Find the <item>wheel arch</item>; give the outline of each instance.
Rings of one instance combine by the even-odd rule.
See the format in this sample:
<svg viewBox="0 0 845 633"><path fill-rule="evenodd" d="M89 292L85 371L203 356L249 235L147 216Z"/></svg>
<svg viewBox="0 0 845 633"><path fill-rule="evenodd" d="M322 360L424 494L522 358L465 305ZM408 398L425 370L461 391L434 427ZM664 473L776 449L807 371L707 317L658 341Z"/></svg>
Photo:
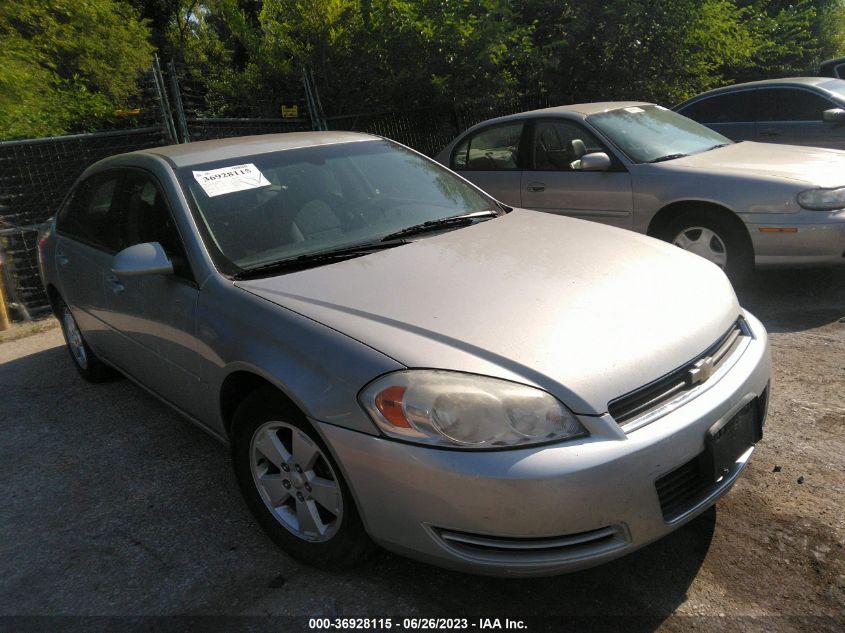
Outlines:
<svg viewBox="0 0 845 633"><path fill-rule="evenodd" d="M357 512L366 529L368 525L368 520L359 509L363 507L358 495L357 490L344 463L333 446L324 435L318 424L314 424L305 411L287 392L284 388L255 368L238 368L228 374L221 385L219 397L220 412L224 426L225 437L233 447L232 427L235 412L240 404L251 394L260 389L267 388L272 389L285 403L289 408L290 413L298 416L302 422L312 429L320 437L335 463L345 481L350 493Z"/></svg>
<svg viewBox="0 0 845 633"><path fill-rule="evenodd" d="M662 238L664 230L669 226L672 221L682 213L689 211L705 211L726 219L747 241L748 248L752 247L751 238L746 225L735 212L723 205L709 201L699 200L683 200L670 203L660 209L651 220L646 233L652 237Z"/></svg>
<svg viewBox="0 0 845 633"><path fill-rule="evenodd" d="M307 415L303 409L287 392L284 388L258 371L249 369L238 368L227 375L220 386L218 401L219 410L226 437L231 440L232 425L235 412L240 404L251 394L261 388L272 388L286 403L292 413L301 417L301 420L307 422Z"/></svg>
<svg viewBox="0 0 845 633"><path fill-rule="evenodd" d="M45 288L48 300L52 313L56 318L60 318L60 308L62 300L61 296L57 288L52 283L48 283Z"/></svg>

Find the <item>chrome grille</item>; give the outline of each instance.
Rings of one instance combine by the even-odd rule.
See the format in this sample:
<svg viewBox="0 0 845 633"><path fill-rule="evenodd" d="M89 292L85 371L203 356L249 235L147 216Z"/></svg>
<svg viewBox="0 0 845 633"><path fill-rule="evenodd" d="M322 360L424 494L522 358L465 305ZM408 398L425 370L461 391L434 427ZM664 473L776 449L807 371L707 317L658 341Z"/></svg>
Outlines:
<svg viewBox="0 0 845 633"><path fill-rule="evenodd" d="M750 331L744 319L740 317L723 336L695 359L660 378L644 386L615 399L608 403L608 410L610 414L619 425L624 425L655 410L703 384L726 363L742 344L743 339L750 338Z"/></svg>

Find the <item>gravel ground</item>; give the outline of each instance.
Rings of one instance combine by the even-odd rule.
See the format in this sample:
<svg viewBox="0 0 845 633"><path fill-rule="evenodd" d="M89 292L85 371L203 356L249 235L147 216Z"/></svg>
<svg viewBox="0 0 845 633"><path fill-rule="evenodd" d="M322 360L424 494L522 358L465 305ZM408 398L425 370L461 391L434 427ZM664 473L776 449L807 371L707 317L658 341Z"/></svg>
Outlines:
<svg viewBox="0 0 845 633"><path fill-rule="evenodd" d="M549 579L507 580L473 577L437 569L382 552L359 568L341 573L320 572L294 562L273 546L255 525L239 497L224 448L126 380L97 386L84 383L73 370L58 328L50 321L0 334L0 429L0 630L159 630L173 626L214 630L307 630L308 617L465 617L471 628L481 628L484 618L552 616L528 621L529 630L617 630L640 631L736 630L771 631L845 631L845 269L760 273L740 294L741 302L763 320L770 332L774 363L773 389L766 434L741 481L714 509L656 544L600 568ZM70 619L66 616L139 616L133 619ZM215 616L172 621L148 616Z"/></svg>

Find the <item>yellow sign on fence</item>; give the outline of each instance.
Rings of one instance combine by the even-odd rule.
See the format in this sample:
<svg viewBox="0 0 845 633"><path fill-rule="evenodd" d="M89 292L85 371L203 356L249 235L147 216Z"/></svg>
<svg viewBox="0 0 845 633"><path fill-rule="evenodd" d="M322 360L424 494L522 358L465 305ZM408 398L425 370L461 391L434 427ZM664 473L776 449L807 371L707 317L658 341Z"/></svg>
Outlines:
<svg viewBox="0 0 845 633"><path fill-rule="evenodd" d="M298 105L281 105L281 113L283 118L299 118Z"/></svg>

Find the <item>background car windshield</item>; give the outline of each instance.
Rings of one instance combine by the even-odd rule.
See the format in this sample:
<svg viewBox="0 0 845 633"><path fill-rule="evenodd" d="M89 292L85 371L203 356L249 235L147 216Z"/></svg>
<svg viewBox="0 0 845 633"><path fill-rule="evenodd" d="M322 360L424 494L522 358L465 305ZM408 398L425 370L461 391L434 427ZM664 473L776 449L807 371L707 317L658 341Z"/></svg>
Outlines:
<svg viewBox="0 0 845 633"><path fill-rule="evenodd" d="M841 99L845 100L845 80L834 79L820 84L819 83L819 88L820 87L832 93L833 93Z"/></svg>
<svg viewBox="0 0 845 633"><path fill-rule="evenodd" d="M445 169L400 146L384 141L364 141L282 151L236 158L182 168L178 175L195 203L205 240L229 263L240 269L247 269L292 257L375 241L390 233L423 222L493 208L495 203ZM218 184L239 166L247 166L248 176ZM216 183L213 189L199 172L210 172Z"/></svg>
<svg viewBox="0 0 845 633"><path fill-rule="evenodd" d="M649 162L662 157L680 154L688 155L708 150L717 145L732 143L729 139L690 119L658 106L651 105L622 108L590 116L587 120L594 126L601 131L633 161L637 163Z"/></svg>

